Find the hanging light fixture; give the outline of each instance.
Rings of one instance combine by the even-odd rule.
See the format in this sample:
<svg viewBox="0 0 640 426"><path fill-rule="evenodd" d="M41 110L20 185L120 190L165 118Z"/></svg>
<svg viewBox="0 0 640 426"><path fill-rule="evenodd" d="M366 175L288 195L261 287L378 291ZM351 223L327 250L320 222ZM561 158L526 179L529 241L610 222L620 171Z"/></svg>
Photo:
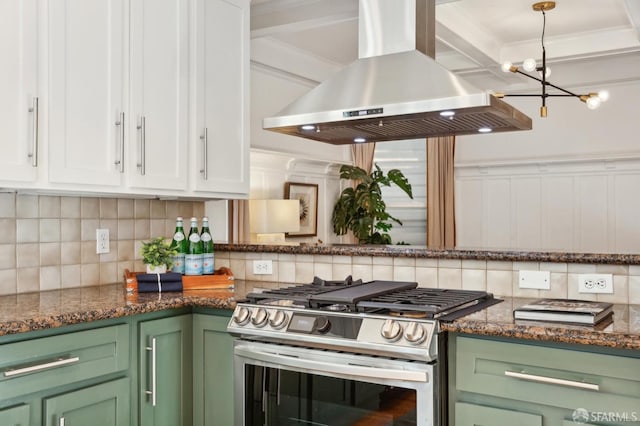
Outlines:
<svg viewBox="0 0 640 426"><path fill-rule="evenodd" d="M589 109L596 109L609 98L609 93L605 90L598 92L592 92L585 94L577 94L553 84L547 80L551 73L550 69L546 64L546 54L544 42L546 23L546 16L545 12L554 9L556 5L556 1L545 1L535 3L531 6L535 12L541 12L543 16L543 24L541 40L542 50L542 63L539 67L534 58L525 59L522 64L522 70L518 67L509 62L502 63L502 70L505 72L511 72L520 74L537 81L541 83L541 94L515 94L495 93L495 96L500 98L509 96L514 97L540 97L542 102L540 113L540 117L547 117L547 112L546 99L549 97L576 97L586 104ZM563 93L548 93L547 88L549 87L553 88ZM537 72L537 76L529 73Z"/></svg>

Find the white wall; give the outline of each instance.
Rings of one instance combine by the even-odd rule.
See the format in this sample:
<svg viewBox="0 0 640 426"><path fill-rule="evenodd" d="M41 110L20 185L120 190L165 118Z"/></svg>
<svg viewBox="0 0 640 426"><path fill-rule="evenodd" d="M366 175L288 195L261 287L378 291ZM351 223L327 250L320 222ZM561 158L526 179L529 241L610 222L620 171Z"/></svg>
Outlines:
<svg viewBox="0 0 640 426"><path fill-rule="evenodd" d="M458 245L464 247L533 249L585 252L640 252L640 222L636 219L640 210L640 128L636 103L640 96L640 83L636 82L610 87L611 99L598 110L590 111L575 99L550 99L548 118L533 117L533 131L460 137L456 147L456 216ZM533 100L508 98L510 103L530 115L536 114L540 104Z"/></svg>

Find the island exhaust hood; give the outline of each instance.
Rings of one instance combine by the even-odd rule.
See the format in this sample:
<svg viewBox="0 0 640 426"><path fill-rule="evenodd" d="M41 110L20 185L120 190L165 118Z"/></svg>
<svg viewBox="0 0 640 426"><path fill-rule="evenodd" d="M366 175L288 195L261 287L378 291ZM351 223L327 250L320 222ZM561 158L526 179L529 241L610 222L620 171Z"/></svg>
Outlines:
<svg viewBox="0 0 640 426"><path fill-rule="evenodd" d="M507 103L459 78L424 53L435 54L435 0L359 0L359 59L293 102L275 116L263 120L263 129L333 144L346 144L422 138L438 136L476 134L480 132L500 132L532 129L532 123L530 118Z"/></svg>

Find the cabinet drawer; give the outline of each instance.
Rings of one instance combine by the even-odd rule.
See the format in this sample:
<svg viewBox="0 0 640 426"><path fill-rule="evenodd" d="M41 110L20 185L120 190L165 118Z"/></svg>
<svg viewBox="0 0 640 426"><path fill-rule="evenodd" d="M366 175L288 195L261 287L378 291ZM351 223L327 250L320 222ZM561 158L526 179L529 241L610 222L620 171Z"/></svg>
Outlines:
<svg viewBox="0 0 640 426"><path fill-rule="evenodd" d="M129 365L129 324L107 327L0 345L0 400L30 393L111 373L128 369Z"/></svg>
<svg viewBox="0 0 640 426"><path fill-rule="evenodd" d="M459 402L455 404L455 426L511 426L515 425L522 426L542 426L542 416L535 414L525 413L516 411Z"/></svg>
<svg viewBox="0 0 640 426"><path fill-rule="evenodd" d="M640 359L614 355L609 355L532 345L463 337L457 337L456 342L456 388L459 390L571 409L583 408L589 411L615 412L635 412L640 405Z"/></svg>

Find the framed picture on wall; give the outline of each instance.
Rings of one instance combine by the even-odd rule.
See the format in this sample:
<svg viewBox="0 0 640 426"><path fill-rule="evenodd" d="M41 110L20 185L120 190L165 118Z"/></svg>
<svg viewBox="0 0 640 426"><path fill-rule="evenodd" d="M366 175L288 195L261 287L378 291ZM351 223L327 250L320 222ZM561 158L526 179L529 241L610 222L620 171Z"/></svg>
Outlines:
<svg viewBox="0 0 640 426"><path fill-rule="evenodd" d="M300 200L300 211L299 215L300 225L300 230L296 232L290 232L286 235L304 237L317 235L318 194L318 185L314 184L290 182L285 182L285 199Z"/></svg>

